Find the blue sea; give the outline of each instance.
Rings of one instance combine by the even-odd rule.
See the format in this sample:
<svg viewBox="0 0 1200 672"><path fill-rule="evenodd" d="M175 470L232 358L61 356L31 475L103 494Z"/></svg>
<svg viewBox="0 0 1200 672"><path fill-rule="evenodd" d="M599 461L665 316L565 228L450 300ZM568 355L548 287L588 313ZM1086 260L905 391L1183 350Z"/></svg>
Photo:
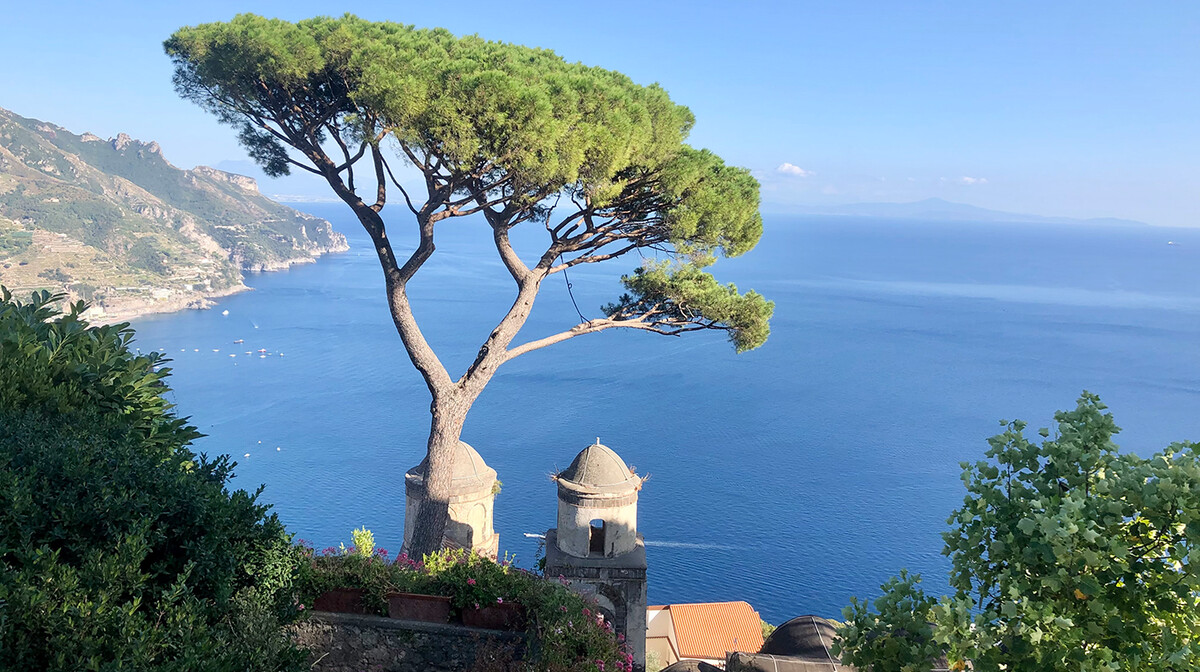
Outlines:
<svg viewBox="0 0 1200 672"><path fill-rule="evenodd" d="M505 364L471 412L462 438L476 447L504 481L494 515L502 546L527 567L535 561L538 534L555 524L556 490L548 475L568 465L577 452L598 437L650 479L640 494L639 527L647 542L650 603L746 600L775 624L800 613L838 616L852 595L874 597L885 580L903 567L922 574L927 591L945 592L948 561L941 554L946 517L963 500L960 461L980 459L1001 420L1026 419L1033 428L1049 425L1054 411L1072 407L1082 389L1098 393L1116 415L1122 448L1146 455L1174 441L1200 437L1200 230L770 216L758 249L712 268L719 278L776 301L771 338L763 348L739 356L717 331L676 338L616 331L584 336ZM399 549L404 527L404 472L422 459L428 428L428 393L404 354L387 312L380 271L367 239L343 205L297 205L332 221L351 241L351 250L292 270L251 276L252 291L221 299L215 309L137 318L137 347L164 350L173 360L172 399L207 436L196 443L201 452L235 455L238 488L266 486L263 496L297 536L321 547L349 541L350 529L366 525L383 548ZM512 301L511 283L478 220L441 224L437 252L409 288L425 332L455 377L471 362L480 344ZM620 293L619 276L640 262L635 258L574 270L569 279L581 313L591 318ZM562 275L548 281L523 335L532 338L568 328L579 321ZM546 235L534 228L517 238L519 249L532 258ZM411 246L398 211L390 235L401 252Z"/></svg>

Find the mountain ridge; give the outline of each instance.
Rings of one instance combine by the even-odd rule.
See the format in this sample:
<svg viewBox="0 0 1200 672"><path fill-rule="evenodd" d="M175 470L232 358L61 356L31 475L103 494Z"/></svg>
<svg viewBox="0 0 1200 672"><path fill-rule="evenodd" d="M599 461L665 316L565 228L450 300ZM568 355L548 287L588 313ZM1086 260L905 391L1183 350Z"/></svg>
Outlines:
<svg viewBox="0 0 1200 672"><path fill-rule="evenodd" d="M167 160L157 142L142 142L123 133L106 140L88 132L78 135L51 123L23 117L0 107L0 282L17 292L47 289L66 292L70 299L86 299L94 305L93 315L106 322L148 312L164 312L187 307L207 307L210 298L245 290L243 271L277 270L312 260L322 254L349 249L344 236L334 231L329 222L275 203L260 193L255 179L204 166L182 171Z"/></svg>

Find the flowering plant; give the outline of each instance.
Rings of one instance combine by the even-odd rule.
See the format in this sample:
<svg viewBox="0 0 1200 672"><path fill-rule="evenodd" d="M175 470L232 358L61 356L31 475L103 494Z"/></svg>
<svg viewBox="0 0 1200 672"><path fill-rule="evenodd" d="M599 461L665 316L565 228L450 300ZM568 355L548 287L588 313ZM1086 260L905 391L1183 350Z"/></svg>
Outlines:
<svg viewBox="0 0 1200 672"><path fill-rule="evenodd" d="M503 604L507 597L511 604L513 595L517 592L510 566L499 564L485 556L460 549L452 549L426 556L425 561L426 571L439 593L451 598L453 608L458 611L466 609L477 609L496 604Z"/></svg>
<svg viewBox="0 0 1200 672"><path fill-rule="evenodd" d="M345 587L365 589L364 603L371 613L386 614L386 593L391 592L412 592L449 597L456 612L500 604L520 604L527 615L531 646L529 652L528 669L549 672L632 672L632 659L623 642L613 631L613 625L594 603L570 590L568 581L559 578L553 580L514 566L510 557L498 563L485 556L458 549L438 551L418 561L401 554L392 560L382 548L367 556L355 551L343 553L340 548L330 547L320 554L307 550L308 560L300 582L303 592L301 606L326 590Z"/></svg>

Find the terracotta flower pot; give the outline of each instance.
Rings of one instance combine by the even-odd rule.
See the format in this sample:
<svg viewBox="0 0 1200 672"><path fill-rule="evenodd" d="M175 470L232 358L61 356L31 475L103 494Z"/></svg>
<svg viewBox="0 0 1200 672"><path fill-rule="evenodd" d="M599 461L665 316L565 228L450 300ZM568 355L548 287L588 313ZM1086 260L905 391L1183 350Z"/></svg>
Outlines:
<svg viewBox="0 0 1200 672"><path fill-rule="evenodd" d="M500 630L522 630L525 626L525 615L523 606L515 603L502 603L485 606L478 609L468 608L461 612L463 624L472 627Z"/></svg>
<svg viewBox="0 0 1200 672"><path fill-rule="evenodd" d="M363 614L366 610L363 603L364 589L337 588L327 591L315 599L313 606L314 610L331 612Z"/></svg>
<svg viewBox="0 0 1200 672"><path fill-rule="evenodd" d="M403 593L388 593L386 597L388 602L388 614L390 618L406 620L439 623L448 623L451 607L451 601L448 597Z"/></svg>

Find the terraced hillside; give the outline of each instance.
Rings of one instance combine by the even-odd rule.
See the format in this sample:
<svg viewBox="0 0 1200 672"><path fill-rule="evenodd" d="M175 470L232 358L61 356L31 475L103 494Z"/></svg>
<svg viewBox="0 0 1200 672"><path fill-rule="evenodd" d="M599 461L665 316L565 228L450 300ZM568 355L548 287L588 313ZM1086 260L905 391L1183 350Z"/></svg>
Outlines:
<svg viewBox="0 0 1200 672"><path fill-rule="evenodd" d="M325 221L273 202L260 194L253 179L205 167L182 171L167 162L156 142L144 143L122 134L108 141L88 133L79 136L53 124L26 118L0 108L0 283L20 293L41 288L67 291L71 296L93 302L93 318L120 319L131 315L206 306L207 298L244 290L242 271L276 270L311 260L323 253L347 250L346 239Z"/></svg>

